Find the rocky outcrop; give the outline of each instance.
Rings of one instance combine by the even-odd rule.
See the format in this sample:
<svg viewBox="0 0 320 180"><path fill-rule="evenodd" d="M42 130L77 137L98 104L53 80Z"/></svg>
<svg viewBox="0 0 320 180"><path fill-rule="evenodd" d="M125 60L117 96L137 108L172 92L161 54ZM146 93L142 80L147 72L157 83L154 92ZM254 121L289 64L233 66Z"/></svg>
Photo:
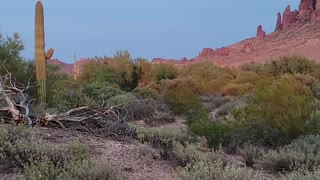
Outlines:
<svg viewBox="0 0 320 180"><path fill-rule="evenodd" d="M180 60L182 63L187 63L188 61L189 60L185 57Z"/></svg>
<svg viewBox="0 0 320 180"><path fill-rule="evenodd" d="M214 56L215 55L215 51L213 49L209 48L204 48L200 54L199 53L199 57L203 57Z"/></svg>
<svg viewBox="0 0 320 180"><path fill-rule="evenodd" d="M224 56L228 56L230 52L229 48L225 47L221 47L223 48L217 48L215 51L215 56L221 56L219 57Z"/></svg>
<svg viewBox="0 0 320 180"><path fill-rule="evenodd" d="M243 53L249 53L247 54L252 53L254 52L254 48L252 44L251 43L247 43L242 50Z"/></svg>
<svg viewBox="0 0 320 180"><path fill-rule="evenodd" d="M153 58L151 62L151 63L156 64L160 64L166 62L166 59L160 58Z"/></svg>
<svg viewBox="0 0 320 180"><path fill-rule="evenodd" d="M279 12L278 14L276 26L275 31L283 30L288 29L290 25L294 23L298 25L302 25L308 23L314 23L318 20L320 20L320 0L301 0L299 6L299 11L295 10L296 11L291 11L289 6L288 5L283 14L282 23L281 20L281 15Z"/></svg>
<svg viewBox="0 0 320 180"><path fill-rule="evenodd" d="M155 64L170 63L174 64L178 64L182 63L182 60L169 59L157 58L153 58L151 62L151 63ZM184 59L184 61L186 60L188 59Z"/></svg>
<svg viewBox="0 0 320 180"><path fill-rule="evenodd" d="M278 12L277 17L277 19L275 31L278 31L283 29L282 18L281 19L281 14L282 13Z"/></svg>
<svg viewBox="0 0 320 180"><path fill-rule="evenodd" d="M264 31L263 30L261 25L260 24L257 28L257 35L255 35L259 38L263 38L262 39L266 37L266 32Z"/></svg>
<svg viewBox="0 0 320 180"><path fill-rule="evenodd" d="M288 5L283 14L283 30L287 29L291 23L292 25L293 21L294 23L296 19L298 14L299 14L299 11L295 10L296 11L291 11L290 6L291 5Z"/></svg>
<svg viewBox="0 0 320 180"><path fill-rule="evenodd" d="M314 1L312 0L301 0L299 7L299 16L304 17L310 17L312 11L315 10L314 3Z"/></svg>
<svg viewBox="0 0 320 180"><path fill-rule="evenodd" d="M208 57L221 56L219 57L224 56L228 56L230 52L230 50L228 48L224 47L220 48L216 48L218 49L214 50L210 48L204 48L201 53L200 53L198 57L201 58Z"/></svg>

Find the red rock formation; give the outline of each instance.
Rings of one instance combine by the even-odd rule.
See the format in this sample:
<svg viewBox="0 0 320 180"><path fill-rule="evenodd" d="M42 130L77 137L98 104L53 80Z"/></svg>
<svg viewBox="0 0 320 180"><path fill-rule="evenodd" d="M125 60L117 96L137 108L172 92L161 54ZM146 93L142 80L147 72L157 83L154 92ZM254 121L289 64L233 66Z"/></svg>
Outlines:
<svg viewBox="0 0 320 180"><path fill-rule="evenodd" d="M313 12L313 0L301 0L299 7L299 16L308 17L310 17L311 13L312 10Z"/></svg>
<svg viewBox="0 0 320 180"><path fill-rule="evenodd" d="M199 57L203 57L214 56L215 55L215 51L213 49L209 48L204 48L200 54L199 53Z"/></svg>
<svg viewBox="0 0 320 180"><path fill-rule="evenodd" d="M214 55L217 56L228 56L230 52L229 48L223 47L221 48L217 48L215 51Z"/></svg>
<svg viewBox="0 0 320 180"><path fill-rule="evenodd" d="M65 73L66 74L73 74L73 65L64 63L57 59L51 59L47 61L50 64L56 65L60 67L61 72Z"/></svg>
<svg viewBox="0 0 320 180"><path fill-rule="evenodd" d="M166 60L162 58L153 58L151 62L151 63L155 64L159 64L165 62Z"/></svg>
<svg viewBox="0 0 320 180"><path fill-rule="evenodd" d="M257 37L260 38L265 38L266 36L265 30L264 32L261 25L260 24L257 28Z"/></svg>
<svg viewBox="0 0 320 180"><path fill-rule="evenodd" d="M294 22L296 20L297 16L299 13L300 12L296 10L292 12L291 13L290 6L291 5L288 5L283 14L283 28L284 30L288 28L290 24Z"/></svg>
<svg viewBox="0 0 320 180"><path fill-rule="evenodd" d="M278 31L283 29L283 26L281 17L281 13L279 12L278 11L277 17L277 21L275 31Z"/></svg>
<svg viewBox="0 0 320 180"><path fill-rule="evenodd" d="M254 48L252 44L251 43L247 43L244 47L242 51L244 53L253 53L254 52Z"/></svg>
<svg viewBox="0 0 320 180"><path fill-rule="evenodd" d="M185 57L180 60L182 63L187 63L188 61L189 60Z"/></svg>

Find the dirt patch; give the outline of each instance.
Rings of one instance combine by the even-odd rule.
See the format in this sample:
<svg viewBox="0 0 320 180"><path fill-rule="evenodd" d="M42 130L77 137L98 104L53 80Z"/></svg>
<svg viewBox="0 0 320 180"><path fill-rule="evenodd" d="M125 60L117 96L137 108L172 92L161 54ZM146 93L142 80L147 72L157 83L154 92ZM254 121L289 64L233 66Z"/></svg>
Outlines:
<svg viewBox="0 0 320 180"><path fill-rule="evenodd" d="M50 142L58 144L65 143L78 140L85 144L89 146L94 155L100 160L110 163L119 171L125 176L125 179L139 180L144 179L153 180L160 179L164 179L168 180L173 179L180 179L179 174L175 169L175 164L170 161L164 161L158 158L157 159L157 155L151 156L144 155L145 148L150 148L151 152L146 153L157 153L157 150L153 149L150 147L144 147L138 140L134 140L123 142L116 141L97 137L87 134L82 134L78 132L66 131L58 129L42 128L39 130L39 134L45 139Z"/></svg>

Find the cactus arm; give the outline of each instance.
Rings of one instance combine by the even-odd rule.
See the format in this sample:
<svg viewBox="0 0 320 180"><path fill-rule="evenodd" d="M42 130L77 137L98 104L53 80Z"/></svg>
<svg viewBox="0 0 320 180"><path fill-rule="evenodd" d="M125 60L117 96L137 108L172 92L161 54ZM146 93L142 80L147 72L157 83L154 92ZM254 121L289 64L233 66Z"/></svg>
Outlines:
<svg viewBox="0 0 320 180"><path fill-rule="evenodd" d="M54 52L54 50L55 49L51 48L47 51L46 56L47 61L49 58L50 60Z"/></svg>

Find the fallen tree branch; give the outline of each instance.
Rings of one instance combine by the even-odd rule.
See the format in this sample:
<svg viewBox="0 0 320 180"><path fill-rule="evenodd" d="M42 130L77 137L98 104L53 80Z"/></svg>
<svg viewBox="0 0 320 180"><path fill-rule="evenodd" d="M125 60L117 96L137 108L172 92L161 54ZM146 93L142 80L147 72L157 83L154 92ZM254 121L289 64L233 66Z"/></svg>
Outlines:
<svg viewBox="0 0 320 180"><path fill-rule="evenodd" d="M135 136L135 130L132 126L128 124L126 120L127 115L126 117L127 111L124 116L121 116L120 109L124 110L125 102L124 104L108 107L101 109L94 109L87 106L79 107L71 109L64 113L48 114L47 112L40 120L40 124L43 124L47 126L52 122L57 123L61 128L66 129L81 129L88 132L98 135L107 136L113 136L118 138L126 136Z"/></svg>

